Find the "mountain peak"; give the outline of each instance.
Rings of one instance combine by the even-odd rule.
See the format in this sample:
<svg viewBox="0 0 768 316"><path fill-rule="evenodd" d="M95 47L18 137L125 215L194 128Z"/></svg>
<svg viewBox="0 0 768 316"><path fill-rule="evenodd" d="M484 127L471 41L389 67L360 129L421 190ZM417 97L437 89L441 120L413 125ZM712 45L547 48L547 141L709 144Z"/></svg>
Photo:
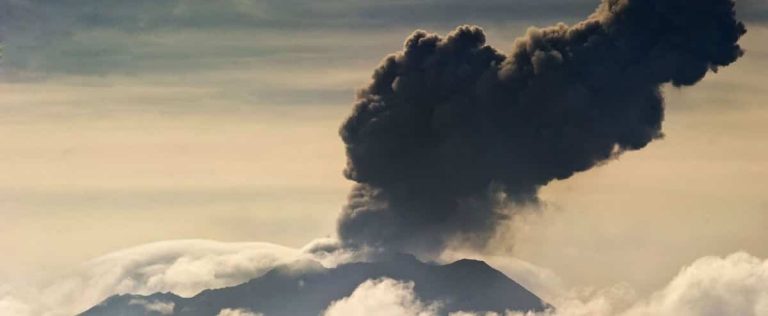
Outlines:
<svg viewBox="0 0 768 316"><path fill-rule="evenodd" d="M480 260L470 259L461 259L447 265L448 266L472 267L474 268L493 269L492 267L485 262Z"/></svg>
<svg viewBox="0 0 768 316"><path fill-rule="evenodd" d="M84 316L121 315L125 316L154 315L152 311L141 309L138 303L147 302L156 306L162 302L173 309L164 315L203 316L217 315L220 310L227 308L243 308L268 315L285 316L319 315L333 302L348 296L362 283L371 279L389 278L394 280L414 282L414 291L417 297L424 301L441 301L441 312L446 314L459 311L485 311L503 313L508 310L523 311L542 311L549 306L531 292L482 261L465 259L444 265L425 263L408 254L391 254L376 261L344 264L334 268L326 268L313 261L303 261L277 267L257 278L233 287L206 290L190 298L183 298L171 293L156 293L148 296L130 295L114 296L80 315Z"/></svg>

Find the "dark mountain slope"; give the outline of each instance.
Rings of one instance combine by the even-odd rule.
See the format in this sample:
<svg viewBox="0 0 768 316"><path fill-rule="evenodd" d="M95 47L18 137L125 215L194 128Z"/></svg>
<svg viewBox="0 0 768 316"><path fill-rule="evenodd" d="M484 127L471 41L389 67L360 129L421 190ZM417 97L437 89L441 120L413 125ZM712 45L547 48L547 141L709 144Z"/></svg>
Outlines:
<svg viewBox="0 0 768 316"><path fill-rule="evenodd" d="M358 285L369 279L386 278L415 282L415 294L423 301L441 301L443 313L459 311L490 311L503 312L507 310L540 311L548 307L538 297L501 273L481 261L462 260L446 265L436 265L424 263L411 256L399 255L376 262L347 264L328 270L313 261L278 267L258 278L237 286L203 291L192 298L183 298L170 294L154 294L150 296L125 295L112 297L80 315L83 316L108 316L162 315L161 311L151 311L136 302L163 303L173 303L173 315L194 316L215 316L223 308L244 308L270 316L297 316L306 315L317 316L334 301L350 295Z"/></svg>

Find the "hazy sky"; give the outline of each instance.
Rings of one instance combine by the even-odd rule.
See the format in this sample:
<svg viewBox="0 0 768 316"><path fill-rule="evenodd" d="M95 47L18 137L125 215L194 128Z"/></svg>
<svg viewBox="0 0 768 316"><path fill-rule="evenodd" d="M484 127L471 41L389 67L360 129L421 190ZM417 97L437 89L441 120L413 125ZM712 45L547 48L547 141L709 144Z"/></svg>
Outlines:
<svg viewBox="0 0 768 316"><path fill-rule="evenodd" d="M480 25L489 33L489 43L504 50L531 25L545 26L557 21L576 22L591 12L597 1L548 0L422 1L181 0L155 1L85 0L70 2L35 0L0 0L0 33L4 54L0 70L0 263L0 281L66 270L88 259L125 247L167 239L206 238L227 241L263 241L298 247L315 238L333 235L336 218L351 184L340 175L346 161L337 128L350 111L356 89L364 86L381 57L400 49L403 39L416 28L443 33L465 22ZM496 252L514 256L554 271L570 284L603 286L625 281L644 291L667 281L683 265L705 255L725 255L742 249L762 258L768 256L768 141L768 92L765 81L768 58L767 4L757 0L738 2L750 32L741 40L747 52L743 59L689 89L667 88L666 138L608 164L544 188L542 195L547 207L537 215L514 222L514 233L495 245Z"/></svg>

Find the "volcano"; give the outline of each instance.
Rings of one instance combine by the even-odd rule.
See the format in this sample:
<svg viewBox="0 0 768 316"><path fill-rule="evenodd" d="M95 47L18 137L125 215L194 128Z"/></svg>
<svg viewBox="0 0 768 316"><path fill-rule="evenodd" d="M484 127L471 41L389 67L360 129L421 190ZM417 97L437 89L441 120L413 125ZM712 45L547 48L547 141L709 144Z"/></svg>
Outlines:
<svg viewBox="0 0 768 316"><path fill-rule="evenodd" d="M121 316L158 315L214 316L224 309L244 309L270 316L319 316L333 302L348 296L362 283L367 280L384 278L413 282L415 295L424 302L440 302L440 314L447 314L460 311L483 311L502 313L506 311L543 311L552 307L519 284L484 262L466 259L443 265L422 262L410 255L393 255L375 262L350 263L331 268L325 268L317 262L307 260L276 267L263 275L237 286L206 290L192 297L186 298L170 293L158 293L147 295L126 294L113 296L84 312L80 316Z"/></svg>

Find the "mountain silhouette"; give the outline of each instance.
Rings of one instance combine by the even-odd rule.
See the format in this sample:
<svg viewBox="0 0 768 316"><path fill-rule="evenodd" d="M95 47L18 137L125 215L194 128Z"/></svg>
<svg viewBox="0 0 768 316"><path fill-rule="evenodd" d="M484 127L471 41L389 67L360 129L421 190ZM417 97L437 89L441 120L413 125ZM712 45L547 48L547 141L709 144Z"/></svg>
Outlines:
<svg viewBox="0 0 768 316"><path fill-rule="evenodd" d="M439 265L422 262L410 255L393 255L375 262L345 264L334 268L325 268L315 261L306 261L277 267L257 278L236 286L218 289L209 289L187 299L171 293L157 293L146 296L125 294L113 296L84 312L80 316L125 316L154 315L215 316L223 309L246 309L269 316L318 316L333 302L348 296L362 283L369 279L388 278L404 281L413 281L415 296L424 301L437 301L441 303L440 312L446 314L459 311L491 311L501 313L509 310L518 311L542 311L550 307L538 297L505 275L481 261L464 259L445 265Z"/></svg>

